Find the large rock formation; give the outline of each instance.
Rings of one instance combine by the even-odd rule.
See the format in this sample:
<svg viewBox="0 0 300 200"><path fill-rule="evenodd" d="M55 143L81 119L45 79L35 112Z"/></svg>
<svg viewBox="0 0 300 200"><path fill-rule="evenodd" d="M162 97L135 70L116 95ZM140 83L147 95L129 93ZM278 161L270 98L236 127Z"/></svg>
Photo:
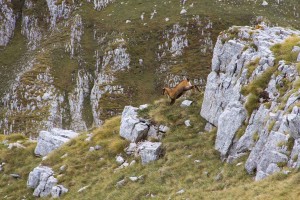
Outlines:
<svg viewBox="0 0 300 200"><path fill-rule="evenodd" d="M222 158L230 162L250 151L250 154L245 165L246 170L250 173L257 171L255 180L260 180L271 174L280 171L283 166L299 167L298 161L299 151L299 125L300 121L297 103L299 98L299 89L296 84L290 84L300 79L299 74L296 68L295 60L288 64L283 60L276 63L275 55L271 49L275 44L282 43L287 39L291 37L300 37L300 31L291 30L278 27L268 27L263 24L255 28L251 27L232 27L228 31L222 32L218 38L214 51L212 62L212 72L208 75L204 98L201 111L201 115L210 123L218 128L215 147L221 154ZM267 82L264 86L259 80ZM280 88L287 88L283 93ZM250 107L255 107L252 111Z"/></svg>
<svg viewBox="0 0 300 200"><path fill-rule="evenodd" d="M17 16L15 15L13 10L9 5L10 1L0 0L0 46L6 46L12 37L13 36L16 23Z"/></svg>
<svg viewBox="0 0 300 200"><path fill-rule="evenodd" d="M140 106L140 108L135 107L131 106L125 106L122 114L120 130L120 136L127 140L131 142L129 146L125 150L128 155L134 154L141 157L142 164L146 164L152 161L159 159L162 153L163 148L161 142L154 142L146 141L152 139L157 140L161 140L163 136L169 129L168 127L162 125L158 126L151 124L151 122L147 120L139 118L137 111L144 109L148 106Z"/></svg>
<svg viewBox="0 0 300 200"><path fill-rule="evenodd" d="M56 128L54 128L49 131L41 131L39 134L37 145L34 152L36 155L45 156L51 152L52 151L58 148L65 143L69 141L71 141L69 140L78 136L78 133L75 132L70 130L64 130Z"/></svg>
<svg viewBox="0 0 300 200"><path fill-rule="evenodd" d="M60 196L69 191L65 187L61 185L57 185L57 180L54 176L54 173L52 169L48 167L44 166L39 166L35 168L34 169L34 170L30 172L28 178L27 183L27 187L34 189L34 191L33 195L37 197L46 197L50 195L50 193L53 198L61 197Z"/></svg>

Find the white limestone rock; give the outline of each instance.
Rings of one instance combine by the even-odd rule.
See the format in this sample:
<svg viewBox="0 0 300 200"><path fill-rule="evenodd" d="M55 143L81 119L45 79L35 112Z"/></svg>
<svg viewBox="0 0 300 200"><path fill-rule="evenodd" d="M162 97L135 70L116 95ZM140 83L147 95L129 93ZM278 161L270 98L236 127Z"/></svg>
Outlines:
<svg viewBox="0 0 300 200"><path fill-rule="evenodd" d="M22 18L22 26L21 33L27 38L28 42L28 44L27 45L30 50L35 50L39 45L42 38L42 30L40 26L38 17L35 16L33 10L34 6L35 8L36 3L31 0L25 0L23 9Z"/></svg>
<svg viewBox="0 0 300 200"><path fill-rule="evenodd" d="M29 175L27 183L27 187L34 189L34 191L33 195L39 197L44 197L50 194L52 188L57 182L57 181L53 176L54 173L51 168L44 166L39 166L35 168L34 169L34 170L29 173Z"/></svg>
<svg viewBox="0 0 300 200"><path fill-rule="evenodd" d="M238 140L236 150L237 153L241 153L252 149L254 146L256 141L254 141L255 138L253 137L259 137L260 133L263 129L265 126L265 122L268 117L269 111L270 110L266 109L264 105L261 105L258 110L253 112L248 123L248 125L245 132L242 137ZM257 136L254 135L257 134Z"/></svg>
<svg viewBox="0 0 300 200"><path fill-rule="evenodd" d="M187 107L192 106L190 105L194 102L189 100L184 100L181 104L180 106L183 107Z"/></svg>
<svg viewBox="0 0 300 200"><path fill-rule="evenodd" d="M68 189L66 188L62 185L57 185L53 187L52 186L51 194L52 198L58 198L63 195L63 194L68 192Z"/></svg>
<svg viewBox="0 0 300 200"><path fill-rule="evenodd" d="M8 2L4 0L0 0L0 46L6 46L9 42L12 37L13 37L14 33L14 28L15 30L17 16L14 14L13 9L9 6Z"/></svg>
<svg viewBox="0 0 300 200"><path fill-rule="evenodd" d="M137 148L138 154L139 155L141 156L142 164L144 165L149 163L150 162L157 160L161 156L162 150L162 143L158 142L153 142L145 141L147 142L143 142L139 143Z"/></svg>
<svg viewBox="0 0 300 200"><path fill-rule="evenodd" d="M215 149L219 151L221 154L221 156L226 156L228 152L234 138L235 134L237 131L241 126L245 120L247 116L247 112L243 106L240 102L236 101L237 102L233 102L229 103L225 110L220 116L218 122L218 128L216 140L215 145Z"/></svg>
<svg viewBox="0 0 300 200"><path fill-rule="evenodd" d="M125 161L125 160L122 156L118 155L117 157L116 155L116 162L120 165L124 163Z"/></svg>
<svg viewBox="0 0 300 200"><path fill-rule="evenodd" d="M58 148L64 144L65 143L69 141L73 138L77 137L79 134L73 131L69 130L65 130L57 128L54 128L49 131L41 131L39 134L37 145L34 152L36 155L45 156L51 152L52 151Z"/></svg>
<svg viewBox="0 0 300 200"><path fill-rule="evenodd" d="M292 52L300 52L300 46L294 46L292 50Z"/></svg>
<svg viewBox="0 0 300 200"><path fill-rule="evenodd" d="M266 1L263 1L262 6L268 6L270 4Z"/></svg>
<svg viewBox="0 0 300 200"><path fill-rule="evenodd" d="M288 162L287 151L287 146L288 136L283 134L279 132L272 131L269 135L265 134L264 136L261 136L257 144L256 144L254 148L251 152L246 162L245 169L250 173L252 173L256 168L257 172L259 172L263 173L268 174L267 171L268 167L271 167L272 165L277 163ZM259 179L260 174L259 176L257 173L257 179Z"/></svg>
<svg viewBox="0 0 300 200"><path fill-rule="evenodd" d="M108 6L110 3L114 2L114 0L93 0L93 4L94 2L94 9L97 10L101 10ZM88 2L92 1L92 0L87 0Z"/></svg>
<svg viewBox="0 0 300 200"><path fill-rule="evenodd" d="M27 187L34 189L34 191L33 195L37 197L46 197L50 195L51 194L53 198L56 198L60 196L68 191L66 188L61 185L56 185L57 183L57 179L53 177L54 173L51 168L44 166L37 166L39 167L34 168L34 170L30 172L28 178L27 183Z"/></svg>
<svg viewBox="0 0 300 200"><path fill-rule="evenodd" d="M120 130L120 136L132 142L138 142L147 136L147 135L149 128L149 124L140 120L137 116L137 112L138 108L130 106L125 106L124 111L123 109L122 116Z"/></svg>

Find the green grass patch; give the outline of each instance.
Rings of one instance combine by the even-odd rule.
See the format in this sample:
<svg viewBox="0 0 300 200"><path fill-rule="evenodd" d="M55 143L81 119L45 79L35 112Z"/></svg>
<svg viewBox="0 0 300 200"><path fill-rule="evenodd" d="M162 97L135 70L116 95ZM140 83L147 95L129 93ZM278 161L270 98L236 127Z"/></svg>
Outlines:
<svg viewBox="0 0 300 200"><path fill-rule="evenodd" d="M293 36L291 36L284 41L284 42L279 44L275 44L271 49L274 53L277 61L283 60L288 63L287 64L296 62L297 58L299 52L292 52L293 47L300 43L300 37L295 35Z"/></svg>

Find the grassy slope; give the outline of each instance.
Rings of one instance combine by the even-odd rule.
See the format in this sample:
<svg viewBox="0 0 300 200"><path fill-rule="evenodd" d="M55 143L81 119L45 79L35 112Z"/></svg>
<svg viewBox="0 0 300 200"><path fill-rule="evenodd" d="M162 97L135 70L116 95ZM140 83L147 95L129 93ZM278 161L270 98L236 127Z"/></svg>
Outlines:
<svg viewBox="0 0 300 200"><path fill-rule="evenodd" d="M115 117L107 121L104 126L93 131L93 139L89 142L85 141L87 133L82 133L79 137L65 145L60 149L54 152L42 163L53 168L60 183L67 187L70 191L61 198L64 199L148 199L147 194L153 194L158 199L208 199L294 199L300 194L298 186L300 179L299 173L293 172L289 175L277 174L259 182L254 182L252 176L247 174L243 167L245 157L232 164L221 163L218 152L213 149L216 132L198 134L204 125L204 120L199 117L198 112L201 103L197 94L188 98L197 101L189 108L179 108L182 98L172 107L168 106L165 100L155 101L146 112L141 113L144 117L151 116L159 123L168 124L171 128L162 141L166 152L164 157L157 161L143 167L138 159L136 164L127 168L114 172L118 166L114 157L118 154L122 154L130 162L135 158L124 155L123 148L128 144L119 135L120 117ZM6 158L5 171L1 173L0 180L2 184L0 191L1 196L7 195L7 199L21 199L24 195L29 199L33 199L29 194L33 191L26 188L26 176L41 160L32 156L34 145L30 144L25 151L16 149L9 151L2 146L1 157ZM23 179L15 180L7 175L13 172L21 173ZM127 177L143 175L143 179L132 183ZM90 152L88 147L98 145L102 146L102 150ZM125 177L126 184L119 189L114 185ZM192 127L188 128L182 123L187 119L191 119ZM76 191L85 186L90 186L80 194ZM65 171L60 171L59 168L63 165L67 166ZM220 181L214 178L222 171ZM182 194L175 193L182 189L186 191ZM242 165L236 166L241 161ZM60 158L66 153L66 157ZM26 161L22 158L26 156Z"/></svg>

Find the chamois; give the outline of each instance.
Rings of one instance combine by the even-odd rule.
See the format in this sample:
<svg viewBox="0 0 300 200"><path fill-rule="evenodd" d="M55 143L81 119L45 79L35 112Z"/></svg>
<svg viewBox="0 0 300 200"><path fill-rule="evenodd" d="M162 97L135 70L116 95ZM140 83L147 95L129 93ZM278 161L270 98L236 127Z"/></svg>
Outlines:
<svg viewBox="0 0 300 200"><path fill-rule="evenodd" d="M194 85L191 84L189 80L190 79L185 79L187 80L183 80L173 88L164 87L162 93L163 95L167 95L171 100L170 105L173 105L175 102L175 100L182 96L186 91L193 89L197 88L196 89L200 92L198 86Z"/></svg>

